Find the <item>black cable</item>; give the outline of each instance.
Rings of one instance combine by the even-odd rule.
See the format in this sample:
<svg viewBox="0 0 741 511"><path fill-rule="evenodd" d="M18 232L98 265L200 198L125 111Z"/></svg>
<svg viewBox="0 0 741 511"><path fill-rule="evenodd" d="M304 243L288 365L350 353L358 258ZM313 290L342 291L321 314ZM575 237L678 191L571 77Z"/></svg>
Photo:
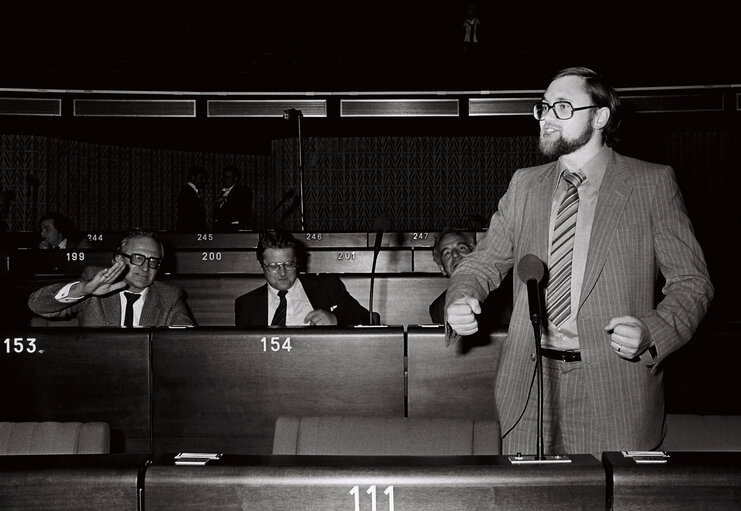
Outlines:
<svg viewBox="0 0 741 511"><path fill-rule="evenodd" d="M502 440L518 425L527 409L529 402L530 397L532 392L533 386L537 372L537 365L536 363L531 381L524 409L511 428L505 432L502 436Z"/></svg>

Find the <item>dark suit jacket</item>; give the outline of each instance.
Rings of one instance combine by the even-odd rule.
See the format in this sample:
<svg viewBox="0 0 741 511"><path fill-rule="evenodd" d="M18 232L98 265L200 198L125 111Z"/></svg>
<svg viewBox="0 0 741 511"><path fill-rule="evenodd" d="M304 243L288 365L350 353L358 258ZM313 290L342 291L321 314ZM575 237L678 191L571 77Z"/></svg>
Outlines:
<svg viewBox="0 0 741 511"><path fill-rule="evenodd" d="M79 327L121 327L121 309L119 291L103 296L89 296L71 303L61 303L55 299L55 294L68 283L61 283L43 287L30 295L28 305L33 312L46 318L67 319L77 316ZM140 327L155 327L185 325L195 326L195 322L185 302L183 291L177 287L166 283L155 281L149 288L140 319ZM83 273L83 279L88 280L102 268L88 267Z"/></svg>
<svg viewBox="0 0 741 511"><path fill-rule="evenodd" d="M314 310L321 309L334 313L337 318L339 326L352 326L360 324L370 324L369 311L350 295L342 281L336 275L299 275L299 279ZM235 302L235 323L236 327L268 326L268 291L267 284L237 298ZM335 310L330 310L335 306Z"/></svg>
<svg viewBox="0 0 741 511"><path fill-rule="evenodd" d="M185 184L181 189L178 196L177 205L177 210L176 231L181 232L201 233L207 231L206 212L201 198L190 185Z"/></svg>
<svg viewBox="0 0 741 511"><path fill-rule="evenodd" d="M244 185L236 184L232 189L222 205L216 208L215 232L229 232L248 228L252 209L253 194L251 189ZM233 224L236 220L238 224Z"/></svg>
<svg viewBox="0 0 741 511"><path fill-rule="evenodd" d="M661 362L690 339L705 314L714 293L702 251L696 239L671 167L646 162L623 156L613 150L599 192L579 304L576 313L586 392L585 409L592 410L598 421L596 428L583 432L585 440L577 452L654 449L661 443L664 414L664 401ZM548 261L549 221L554 190L558 178L557 161L548 164L516 171L491 220L487 235L462 262L451 277L447 292L447 304L466 294L482 300L524 255L531 254ZM526 286L518 279L513 279L514 305L507 338L503 346L496 380L495 397L503 432L516 424L526 402L534 369L533 338ZM610 334L603 329L611 318L625 315L639 317L647 326L658 353L658 359L626 360L617 355L610 346ZM535 428L526 429L522 422L504 439L503 452L529 451L535 442ZM659 271L664 275L663 300L655 305L655 288ZM530 437L522 437L524 428Z"/></svg>

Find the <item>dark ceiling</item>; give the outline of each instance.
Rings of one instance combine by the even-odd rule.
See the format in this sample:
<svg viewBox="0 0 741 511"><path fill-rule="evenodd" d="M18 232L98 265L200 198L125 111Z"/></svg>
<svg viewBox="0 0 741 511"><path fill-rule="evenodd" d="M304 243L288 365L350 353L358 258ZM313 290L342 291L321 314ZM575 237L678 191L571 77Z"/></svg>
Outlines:
<svg viewBox="0 0 741 511"><path fill-rule="evenodd" d="M179 7L175 9L132 4L99 4L90 8L64 6L14 8L4 14L0 39L5 52L0 65L0 88L27 88L209 91L262 91L485 90L542 89L555 70L572 65L588 65L608 76L617 87L711 85L741 82L732 36L730 13L694 5L692 11L645 12L615 5L610 13L584 12L575 16L567 5L541 10L532 5L503 5L480 1L481 40L477 55L467 56L460 45L466 2L400 2L357 0L340 2L246 2L238 8Z"/></svg>

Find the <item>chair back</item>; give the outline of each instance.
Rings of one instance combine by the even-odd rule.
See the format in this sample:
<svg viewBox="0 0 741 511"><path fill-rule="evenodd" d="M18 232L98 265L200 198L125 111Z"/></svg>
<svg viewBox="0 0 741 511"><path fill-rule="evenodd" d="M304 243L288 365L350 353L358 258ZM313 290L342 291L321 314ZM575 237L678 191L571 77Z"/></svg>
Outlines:
<svg viewBox="0 0 741 511"><path fill-rule="evenodd" d="M80 454L108 454L110 450L110 431L109 424L104 422L59 422L48 421L44 422L0 422L0 455Z"/></svg>
<svg viewBox="0 0 741 511"><path fill-rule="evenodd" d="M274 433L273 454L310 455L409 455L432 456L461 455L494 455L501 454L500 426L498 421L443 418L369 417L349 416L322 416L306 417L282 416L277 419Z"/></svg>

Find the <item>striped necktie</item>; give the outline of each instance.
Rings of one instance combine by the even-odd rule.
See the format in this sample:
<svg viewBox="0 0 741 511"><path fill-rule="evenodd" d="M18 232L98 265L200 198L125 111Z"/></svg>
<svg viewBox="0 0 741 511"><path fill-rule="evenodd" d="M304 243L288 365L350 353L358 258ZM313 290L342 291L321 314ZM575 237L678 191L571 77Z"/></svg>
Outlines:
<svg viewBox="0 0 741 511"><path fill-rule="evenodd" d="M562 176L568 184L568 188L558 209L551 246L550 256L549 281L546 292L548 305L547 310L548 317L551 322L559 327L571 316L571 281L573 246L579 200L578 193L578 187L586 177L580 173L566 173Z"/></svg>
<svg viewBox="0 0 741 511"><path fill-rule="evenodd" d="M279 290L277 294L278 294L279 298L279 304L276 310L273 318L271 324L273 326L279 326L286 327L286 322L287 300L286 298L287 290Z"/></svg>

